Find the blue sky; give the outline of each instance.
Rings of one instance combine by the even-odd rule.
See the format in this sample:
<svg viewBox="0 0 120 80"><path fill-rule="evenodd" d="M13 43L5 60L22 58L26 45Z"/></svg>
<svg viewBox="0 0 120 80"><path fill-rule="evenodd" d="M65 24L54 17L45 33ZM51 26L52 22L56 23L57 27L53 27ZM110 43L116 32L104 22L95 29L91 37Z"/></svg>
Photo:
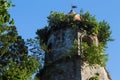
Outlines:
<svg viewBox="0 0 120 80"><path fill-rule="evenodd" d="M79 13L81 8L86 12L87 11L88 11L93 15L95 15L99 22L100 21L105 20L110 24L112 33L112 38L116 39L115 40L114 42L110 42L108 45L108 49L106 51L109 55L109 60L107 63L107 68L110 73L112 80L119 80L120 78L119 73L120 75L120 63L119 65L120 57L119 59L120 55L119 53L120 51L119 47L120 43L120 23L120 8L119 10L120 4L120 0L84 0L12 0L12 1L16 6L10 9L11 17L13 17L15 20L15 25L16 25L19 32L19 35L22 35L24 39L30 38L34 38L36 35L35 33L37 29L43 28L46 24L47 26L47 16L49 16L50 11L52 11L63 12L67 14L70 10L71 9L71 5L77 5L78 8L74 10Z"/></svg>

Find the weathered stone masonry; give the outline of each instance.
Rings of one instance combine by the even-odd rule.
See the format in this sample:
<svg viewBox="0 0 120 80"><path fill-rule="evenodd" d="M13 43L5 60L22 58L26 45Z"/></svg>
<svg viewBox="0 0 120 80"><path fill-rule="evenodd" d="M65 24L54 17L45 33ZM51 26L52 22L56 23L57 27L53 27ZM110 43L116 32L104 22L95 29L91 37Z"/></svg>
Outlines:
<svg viewBox="0 0 120 80"><path fill-rule="evenodd" d="M84 33L79 31L77 32L72 28L64 28L66 29L61 29L56 31L52 34L48 40L47 45L49 46L50 50L50 54L46 54L45 61L45 66L41 74L40 80L90 80L91 76L92 77L98 76L99 80L110 80L108 76L108 74L105 68L98 65L90 66L87 63L81 64L80 54L81 54L79 50L80 50L78 45L78 54L77 52L72 58L68 57L70 51L74 43L75 38L77 41L78 39L78 44L79 46L80 44L80 38L82 38L82 41L86 41L90 44L94 43L93 42L97 45L99 44L98 41L97 37L93 35L88 35Z"/></svg>

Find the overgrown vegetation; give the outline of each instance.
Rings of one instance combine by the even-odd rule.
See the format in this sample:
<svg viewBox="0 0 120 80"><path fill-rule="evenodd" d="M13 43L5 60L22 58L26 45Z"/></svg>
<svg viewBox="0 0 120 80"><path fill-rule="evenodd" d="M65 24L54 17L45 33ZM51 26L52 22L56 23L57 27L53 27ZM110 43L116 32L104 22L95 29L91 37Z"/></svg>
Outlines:
<svg viewBox="0 0 120 80"><path fill-rule="evenodd" d="M49 22L48 26L45 27L45 28L37 30L36 34L41 38L39 39L42 39L44 43L47 43L47 41L51 33L55 32L57 30L66 28L70 27L75 29L78 30L86 30L88 34L93 34L94 36L94 34L98 36L99 40L99 42L105 43L103 44L106 45L107 41L111 41L112 40L110 36L111 33L109 24L105 21L104 20L100 22L97 21L94 15L93 17L89 12L83 13L83 11L80 11L80 14L82 19L81 21L77 21L73 19L74 17L74 15L69 15L69 16L64 14L64 13L55 12L51 12L50 15L49 17L48 15L48 24Z"/></svg>
<svg viewBox="0 0 120 80"><path fill-rule="evenodd" d="M81 56L82 60L87 62L91 65L94 64L98 64L102 66L105 66L105 62L107 61L107 54L104 54L107 43L107 42L112 40L110 35L111 35L110 27L108 23L107 22L103 20L104 21L98 22L95 17L96 16L92 16L89 12L84 13L82 10L80 11L81 21L77 21L73 19L75 15L76 14L70 15L69 16L64 14L64 13L55 12L51 12L50 15L49 17L48 15L48 22L49 24L45 28L37 30L37 32L36 32L39 37L42 41L41 43L46 50L47 52L47 46L44 45L47 45L47 40L48 40L50 35L57 30L67 28L72 28L76 31L81 31L85 30L87 33L87 35L94 35L98 37L98 43L99 43L97 47L95 44L91 45L91 46L86 43L87 42L82 43L83 50L83 54L81 54ZM77 46L79 45L73 45L72 49L70 53L72 52L71 56L74 53L76 53L78 47Z"/></svg>
<svg viewBox="0 0 120 80"><path fill-rule="evenodd" d="M100 44L97 46L94 44L90 46L86 43L84 41L82 44L83 53L81 55L82 60L88 62L90 66L91 65L97 64L101 66L105 66L106 64L107 59L108 61L108 55L106 54L104 54L104 48L102 44Z"/></svg>
<svg viewBox="0 0 120 80"><path fill-rule="evenodd" d="M94 76L96 77L92 77L88 80L99 80L98 76Z"/></svg>
<svg viewBox="0 0 120 80"><path fill-rule="evenodd" d="M99 44L97 47L96 44L91 45L91 47L88 43L87 45L87 42L82 42L81 47L82 49L79 50L78 47L78 41L76 40L74 40L74 44L71 49L70 52L69 51L67 56L72 57L75 55L79 55L75 53L78 53L78 49L80 52L80 57L82 61L82 62L86 62L90 64L88 65L92 65L91 66L95 64L97 64L101 66L105 66L106 64L107 59L108 61L108 54L104 54L105 49L102 44ZM83 51L80 51L81 50Z"/></svg>

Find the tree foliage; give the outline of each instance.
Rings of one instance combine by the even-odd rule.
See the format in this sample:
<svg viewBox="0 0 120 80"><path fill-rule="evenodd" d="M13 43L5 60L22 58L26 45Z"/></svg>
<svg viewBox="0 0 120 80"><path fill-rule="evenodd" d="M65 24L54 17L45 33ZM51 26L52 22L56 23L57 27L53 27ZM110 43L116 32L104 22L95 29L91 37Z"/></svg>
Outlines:
<svg viewBox="0 0 120 80"><path fill-rule="evenodd" d="M18 63L14 61L9 61L9 64L8 64L2 68L2 74L1 79L4 80L27 80L31 78L33 73L36 72L37 69L39 64L38 62L34 57L25 55L21 55L22 59L22 61L21 59L19 63Z"/></svg>
<svg viewBox="0 0 120 80"><path fill-rule="evenodd" d="M0 3L0 57L1 57L7 52L9 45L10 47L12 43L13 44L16 39L17 33L16 26L15 28L13 21L14 23L14 19L12 19L10 18L10 14L8 13L8 9L11 5L12 7L12 4L6 0L1 0Z"/></svg>
<svg viewBox="0 0 120 80"><path fill-rule="evenodd" d="M16 29L16 26L14 24L14 19L11 19L8 10L12 5L13 7L13 4L8 0L0 0L0 80L28 80L32 75L38 68L39 64L38 60L32 56L30 56L28 55L28 51L27 46L26 46L24 41L20 35L19 37Z"/></svg>

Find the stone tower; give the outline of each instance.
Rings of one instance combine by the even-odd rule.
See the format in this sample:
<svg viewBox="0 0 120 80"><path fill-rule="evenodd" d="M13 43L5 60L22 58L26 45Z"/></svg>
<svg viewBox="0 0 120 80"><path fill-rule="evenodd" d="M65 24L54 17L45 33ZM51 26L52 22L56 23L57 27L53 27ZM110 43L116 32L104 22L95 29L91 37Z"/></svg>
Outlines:
<svg viewBox="0 0 120 80"><path fill-rule="evenodd" d="M47 42L47 45L50 51L50 54L46 54L45 59L45 66L40 76L41 79L39 80L111 80L107 71L104 67L98 66L100 65L89 66L89 64L84 62L84 65L81 61L80 54L81 56L82 50L81 46L80 46L82 41L86 41L89 44L93 44L94 42L97 46L99 44L97 36L93 35L88 35L85 30L81 31L76 31L72 28L69 27L67 28L57 30L51 34ZM78 49L77 53L72 56L69 55L70 50L71 52L72 47L74 44L74 40L77 40L78 42ZM80 15L76 14L73 9L65 16L74 15L75 15L73 19L79 21L81 21L81 19ZM94 79L97 75L98 79Z"/></svg>

